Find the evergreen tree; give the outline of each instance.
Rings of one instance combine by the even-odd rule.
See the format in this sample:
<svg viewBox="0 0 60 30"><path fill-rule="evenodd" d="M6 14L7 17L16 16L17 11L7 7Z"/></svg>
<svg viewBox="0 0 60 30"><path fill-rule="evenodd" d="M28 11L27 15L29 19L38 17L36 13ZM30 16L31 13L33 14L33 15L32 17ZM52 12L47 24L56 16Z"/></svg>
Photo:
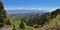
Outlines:
<svg viewBox="0 0 60 30"><path fill-rule="evenodd" d="M22 30L24 27L24 26L23 22L21 22L20 27Z"/></svg>
<svg viewBox="0 0 60 30"><path fill-rule="evenodd" d="M20 23L20 29L26 30L25 29L25 27L23 21Z"/></svg>
<svg viewBox="0 0 60 30"><path fill-rule="evenodd" d="M0 26L4 25L6 23L7 17L6 12L4 8L3 3L2 4L1 0L0 1Z"/></svg>

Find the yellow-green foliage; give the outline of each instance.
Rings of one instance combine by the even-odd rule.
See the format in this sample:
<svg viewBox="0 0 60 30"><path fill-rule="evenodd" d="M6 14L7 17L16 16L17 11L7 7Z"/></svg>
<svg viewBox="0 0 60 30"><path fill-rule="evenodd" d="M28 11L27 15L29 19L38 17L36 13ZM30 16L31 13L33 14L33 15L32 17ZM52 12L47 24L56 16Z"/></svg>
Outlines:
<svg viewBox="0 0 60 30"><path fill-rule="evenodd" d="M27 26L24 22L25 29L28 30L35 30L33 27Z"/></svg>
<svg viewBox="0 0 60 30"><path fill-rule="evenodd" d="M27 26L26 25L26 29L29 30L35 30L33 27Z"/></svg>
<svg viewBox="0 0 60 30"><path fill-rule="evenodd" d="M14 29L19 30L19 25L21 21L20 20L16 20L10 19L10 23L12 24Z"/></svg>
<svg viewBox="0 0 60 30"><path fill-rule="evenodd" d="M25 29L26 30L36 30L32 27L28 26L23 22Z"/></svg>
<svg viewBox="0 0 60 30"><path fill-rule="evenodd" d="M60 14L55 17L57 18L55 18L48 23L47 24L48 28L55 27L57 22L57 24L60 24Z"/></svg>
<svg viewBox="0 0 60 30"><path fill-rule="evenodd" d="M17 30L23 30L19 28L20 26L21 21L19 20L10 20L11 24L14 25L14 29ZM27 26L23 21L24 26L26 30L34 30L34 28L29 26Z"/></svg>
<svg viewBox="0 0 60 30"><path fill-rule="evenodd" d="M10 19L10 23L13 25L13 21L14 20Z"/></svg>
<svg viewBox="0 0 60 30"><path fill-rule="evenodd" d="M19 25L21 21L19 20L15 20L14 19L13 24L15 27L13 27L17 30L19 30Z"/></svg>

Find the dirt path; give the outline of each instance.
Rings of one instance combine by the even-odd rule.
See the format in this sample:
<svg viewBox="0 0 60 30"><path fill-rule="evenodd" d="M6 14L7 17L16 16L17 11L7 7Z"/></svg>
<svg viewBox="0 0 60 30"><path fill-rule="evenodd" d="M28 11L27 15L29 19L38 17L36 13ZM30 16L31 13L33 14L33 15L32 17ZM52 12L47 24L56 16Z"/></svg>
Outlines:
<svg viewBox="0 0 60 30"><path fill-rule="evenodd" d="M0 28L0 30L12 30L13 26L5 25L4 27Z"/></svg>
<svg viewBox="0 0 60 30"><path fill-rule="evenodd" d="M38 30L46 30L47 28L47 26L44 26L40 28L35 29Z"/></svg>

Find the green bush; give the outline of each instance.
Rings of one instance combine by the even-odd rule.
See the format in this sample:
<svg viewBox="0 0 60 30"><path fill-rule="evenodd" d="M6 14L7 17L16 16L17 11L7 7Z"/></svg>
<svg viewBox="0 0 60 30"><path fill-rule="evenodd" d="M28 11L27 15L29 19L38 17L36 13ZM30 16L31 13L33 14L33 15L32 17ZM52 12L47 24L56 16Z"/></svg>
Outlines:
<svg viewBox="0 0 60 30"><path fill-rule="evenodd" d="M0 26L1 28L4 24L0 22Z"/></svg>
<svg viewBox="0 0 60 30"><path fill-rule="evenodd" d="M24 26L24 23L22 21L20 24L20 28L22 29L26 28Z"/></svg>
<svg viewBox="0 0 60 30"><path fill-rule="evenodd" d="M11 25L10 19L8 19L6 23L7 25Z"/></svg>

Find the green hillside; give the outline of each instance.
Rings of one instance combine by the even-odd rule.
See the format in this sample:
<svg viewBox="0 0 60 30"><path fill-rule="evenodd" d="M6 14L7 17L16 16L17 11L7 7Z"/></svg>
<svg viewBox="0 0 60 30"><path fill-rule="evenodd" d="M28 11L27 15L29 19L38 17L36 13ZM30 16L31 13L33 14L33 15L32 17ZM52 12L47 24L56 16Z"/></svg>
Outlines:
<svg viewBox="0 0 60 30"><path fill-rule="evenodd" d="M60 14L59 14L55 17L57 18L55 18L48 23L47 24L48 28L60 28Z"/></svg>
<svg viewBox="0 0 60 30"><path fill-rule="evenodd" d="M39 30L60 30L60 15L59 13L56 17L56 18L51 19L50 22L45 23L45 25L44 25L40 28L35 29L37 30L41 29Z"/></svg>

